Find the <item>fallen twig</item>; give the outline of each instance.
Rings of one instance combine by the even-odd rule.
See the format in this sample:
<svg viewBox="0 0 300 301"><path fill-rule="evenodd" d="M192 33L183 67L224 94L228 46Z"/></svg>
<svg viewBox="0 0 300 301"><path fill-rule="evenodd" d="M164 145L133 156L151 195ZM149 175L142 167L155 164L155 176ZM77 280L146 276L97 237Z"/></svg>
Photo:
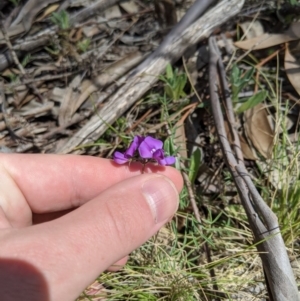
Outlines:
<svg viewBox="0 0 300 301"><path fill-rule="evenodd" d="M84 144L98 139L106 130L108 124L112 124L119 117L148 91L158 79L159 75L164 72L168 63L177 60L184 53L187 48L205 38L212 32L214 28L222 24L227 20L239 12L243 5L244 1L234 0L224 0L219 3L191 25L185 30L172 39L164 48L164 55L158 55L146 66L141 69L138 67L139 72L129 78L124 86L120 88L86 125L80 130L64 145L57 151L61 153L67 153L71 152L80 144Z"/></svg>
<svg viewBox="0 0 300 301"><path fill-rule="evenodd" d="M253 233L254 239L262 261L269 293L271 301L300 301L297 286L281 234L276 216L263 200L258 192L251 179L239 154L240 150L237 143L232 149L229 143L224 124L224 120L218 94L218 80L222 82L222 88L227 87L224 76L218 76L219 70L223 68L215 40L213 37L209 39L210 57L209 75L211 106L218 135L225 161L232 175L239 193L241 201L247 215L250 227ZM238 142L237 132L234 126L234 121L230 113L231 122L228 123L237 142ZM223 92L229 98L229 91ZM230 104L230 97L226 103Z"/></svg>
<svg viewBox="0 0 300 301"><path fill-rule="evenodd" d="M4 27L2 22L0 20L0 31L2 34L4 38L6 44L11 55L12 59L22 75L23 78L27 78L27 75L24 68L20 62L15 52L12 47L12 45L7 34L5 27ZM32 83L30 84L28 84L28 86L39 99L42 103L43 101L43 99L41 95L36 86Z"/></svg>

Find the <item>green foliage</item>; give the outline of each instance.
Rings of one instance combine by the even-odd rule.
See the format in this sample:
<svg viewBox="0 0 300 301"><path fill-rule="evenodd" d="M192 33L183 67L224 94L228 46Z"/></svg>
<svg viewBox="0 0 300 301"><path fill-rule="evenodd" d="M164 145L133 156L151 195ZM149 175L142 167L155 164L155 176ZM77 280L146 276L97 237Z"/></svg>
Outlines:
<svg viewBox="0 0 300 301"><path fill-rule="evenodd" d="M54 44L50 47L47 47L46 45L45 49L46 51L50 53L50 54L55 56L59 55L60 51L59 47L56 47L58 46Z"/></svg>
<svg viewBox="0 0 300 301"><path fill-rule="evenodd" d="M85 53L88 49L90 45L91 40L88 38L84 39L83 40L78 42L77 44L77 48L83 53Z"/></svg>
<svg viewBox="0 0 300 301"><path fill-rule="evenodd" d="M299 5L299 0L289 0L290 4L294 6L295 4L295 6Z"/></svg>
<svg viewBox="0 0 300 301"><path fill-rule="evenodd" d="M61 11L57 13L55 11L50 18L51 21L61 29L64 30L66 30L70 28L70 21L68 13L64 10Z"/></svg>
<svg viewBox="0 0 300 301"><path fill-rule="evenodd" d="M199 148L197 148L193 153L191 157L190 165L189 169L189 173L188 175L191 182L192 183L194 183L195 180L202 162L202 156L201 152Z"/></svg>
<svg viewBox="0 0 300 301"><path fill-rule="evenodd" d="M268 95L268 91L264 90L260 91L248 98L243 100L239 99L239 93L248 85L249 85L254 73L254 68L252 67L248 70L242 75L241 71L235 63L232 68L230 76L232 96L232 100L235 107L235 111L239 114L253 107L262 102L266 99ZM239 107L236 105L242 103Z"/></svg>
<svg viewBox="0 0 300 301"><path fill-rule="evenodd" d="M268 95L268 91L263 90L253 95L244 102L243 103L243 104L236 109L237 114L238 113L241 113L253 107L262 102L266 99Z"/></svg>
<svg viewBox="0 0 300 301"><path fill-rule="evenodd" d="M298 237L300 232L300 214L299 210L300 190L300 181L298 180L294 182L292 186L288 185L285 185L282 190L279 191L276 199L275 200L273 208L280 220L281 227L283 231L283 237L287 245L292 245L294 242L296 237Z"/></svg>
<svg viewBox="0 0 300 301"><path fill-rule="evenodd" d="M173 141L172 137L168 137L164 142L164 151L165 151L167 155L176 155L176 148L173 142Z"/></svg>
<svg viewBox="0 0 300 301"><path fill-rule="evenodd" d="M187 82L187 78L186 74L180 74L175 68L175 71L169 63L166 68L166 76L162 76L158 77L165 83L164 91L165 89L165 94L171 99L176 101L186 96L186 94L184 91L185 86Z"/></svg>
<svg viewBox="0 0 300 301"><path fill-rule="evenodd" d="M11 83L15 83L19 81L19 76L17 74L11 73L7 75Z"/></svg>
<svg viewBox="0 0 300 301"><path fill-rule="evenodd" d="M31 55L29 54L25 56L22 61L21 64L23 67L27 67L26 66L31 60Z"/></svg>
<svg viewBox="0 0 300 301"><path fill-rule="evenodd" d="M274 140L274 147L271 161L257 161L260 176L256 181L256 186L258 186L264 199L276 215L280 226L283 238L287 248L300 248L294 245L297 241L300 231L300 171L299 167L300 157L300 140L294 137L289 133L288 124L288 117L290 113L291 104L286 100L281 101L277 99L276 113L274 114L276 130Z"/></svg>
<svg viewBox="0 0 300 301"><path fill-rule="evenodd" d="M253 67L250 69L242 76L241 71L236 64L234 64L231 71L230 77L232 94L232 99L234 103L238 102L238 95L246 86L250 81L251 80L254 73L254 69Z"/></svg>

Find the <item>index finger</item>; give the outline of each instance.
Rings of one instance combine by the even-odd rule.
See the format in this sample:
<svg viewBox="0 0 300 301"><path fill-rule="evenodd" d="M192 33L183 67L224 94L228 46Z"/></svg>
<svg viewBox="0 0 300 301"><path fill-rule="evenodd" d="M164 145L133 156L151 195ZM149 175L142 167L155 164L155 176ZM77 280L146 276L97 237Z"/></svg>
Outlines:
<svg viewBox="0 0 300 301"><path fill-rule="evenodd" d="M126 165L117 165L111 160L87 156L65 155L35 154L0 154L0 168L3 168L15 182L31 209L35 213L42 213L65 210L77 207L92 199L109 187L127 178L141 174L142 164L133 162L130 166ZM155 172L165 175L173 181L179 192L182 187L182 179L180 173L175 169L171 167L162 167L151 164L147 164L146 171Z"/></svg>

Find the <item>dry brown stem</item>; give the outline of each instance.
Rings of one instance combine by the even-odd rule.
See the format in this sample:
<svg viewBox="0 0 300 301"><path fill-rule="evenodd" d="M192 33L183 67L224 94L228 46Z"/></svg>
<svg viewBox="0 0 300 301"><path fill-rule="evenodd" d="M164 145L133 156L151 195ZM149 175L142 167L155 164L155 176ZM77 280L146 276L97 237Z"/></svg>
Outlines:
<svg viewBox="0 0 300 301"><path fill-rule="evenodd" d="M137 67L138 72L134 72L133 76L129 77L125 85L120 88L108 101L103 108L99 110L95 116L64 145L57 151L60 153L71 153L78 145L88 143L96 140L106 131L108 124L112 124L116 119L123 115L125 111L143 96L153 85L158 80L158 76L164 72L168 63L175 61L183 55L187 48L197 43L208 36L216 28L238 13L243 5L244 1L234 0L224 0L219 3L191 25L183 31L173 33L172 39L166 37L168 42L163 49L163 53L156 53L156 56L150 61L146 65L142 63L143 68Z"/></svg>
<svg viewBox="0 0 300 301"><path fill-rule="evenodd" d="M297 286L281 234L276 216L263 200L252 181L246 169L240 154L239 140L237 131L234 126L234 120L232 114L228 112L229 119L228 123L235 138L235 142L232 148L229 142L224 125L224 120L218 95L219 87L226 88L223 92L229 99L225 102L231 106L225 77L218 75L224 70L215 40L212 36L209 41L210 53L210 62L209 73L211 106L218 135L225 161L232 175L242 203L247 215L250 227L253 233L255 243L261 257L266 277L266 282L270 296L270 300L279 301L300 301ZM223 83L219 84L220 80Z"/></svg>

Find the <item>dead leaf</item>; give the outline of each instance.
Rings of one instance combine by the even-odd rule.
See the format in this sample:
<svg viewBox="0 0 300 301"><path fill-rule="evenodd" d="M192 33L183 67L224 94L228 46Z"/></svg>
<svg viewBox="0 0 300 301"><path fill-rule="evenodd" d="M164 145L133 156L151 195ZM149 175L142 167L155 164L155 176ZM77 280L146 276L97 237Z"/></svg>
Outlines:
<svg viewBox="0 0 300 301"><path fill-rule="evenodd" d="M255 150L252 150L252 149L249 145L244 137L238 133L239 138L242 151L243 155L244 158L250 160L257 160L257 157L255 153ZM233 143L232 135L229 128L228 123L227 121L224 121L224 125L227 136L230 144L233 145L234 141Z"/></svg>
<svg viewBox="0 0 300 301"><path fill-rule="evenodd" d="M33 73L34 76L36 77L40 75L44 72L45 74L46 72L50 73L50 71L55 71L59 68L53 64L45 64L41 66L36 68Z"/></svg>
<svg viewBox="0 0 300 301"><path fill-rule="evenodd" d="M59 125L61 126L69 122L74 114L78 109L87 99L92 93L97 91L110 84L125 74L140 62L143 56L140 52L135 52L112 64L106 69L102 73L91 80L85 80L81 83L73 80L73 81L68 88L62 90L57 88L53 89L51 98L62 103L59 112Z"/></svg>
<svg viewBox="0 0 300 301"><path fill-rule="evenodd" d="M221 187L220 182L219 175L216 176L216 173L209 168L206 163L203 163L200 167L198 172L198 176L197 179L200 184L201 193L210 194L215 193L213 194L217 194L222 191L223 187Z"/></svg>
<svg viewBox="0 0 300 301"><path fill-rule="evenodd" d="M37 22L40 22L41 21L51 14L56 11L59 6L59 4L55 4L51 5L45 10L41 16L36 19Z"/></svg>
<svg viewBox="0 0 300 301"><path fill-rule="evenodd" d="M269 34L267 33L257 37L243 41L235 42L235 46L245 50L255 50L262 49L270 47L291 41L296 40L300 38L300 22L296 22L291 24L290 28L285 32L281 34Z"/></svg>
<svg viewBox="0 0 300 301"><path fill-rule="evenodd" d="M105 10L105 18L108 20L116 18L120 18L122 15L122 14L119 7L116 5L113 6Z"/></svg>
<svg viewBox="0 0 300 301"><path fill-rule="evenodd" d="M135 3L136 2L131 0L131 1L124 2L119 4L128 14L134 14L139 12L139 10L138 5Z"/></svg>
<svg viewBox="0 0 300 301"><path fill-rule="evenodd" d="M135 52L130 54L118 61L112 64L100 74L100 75L93 79L93 81L97 87L102 87L106 86L116 80L127 72L139 63L143 57L142 53L138 52Z"/></svg>
<svg viewBox="0 0 300 301"><path fill-rule="evenodd" d="M23 7L16 18L8 29L6 34L10 37L12 37L27 31L30 29L34 19L39 13L42 9L55 2L57 2L57 0L29 0ZM6 42L1 31L0 32L0 45Z"/></svg>
<svg viewBox="0 0 300 301"><path fill-rule="evenodd" d="M77 97L74 101L73 107L72 114L76 112L76 111L85 101L92 93L97 91L99 88L90 80L84 80L81 85L80 90L81 92Z"/></svg>
<svg viewBox="0 0 300 301"><path fill-rule="evenodd" d="M90 25L92 26L84 26L82 30L84 35L86 36L84 37L90 37L88 38L92 37L97 34L101 32L102 30L99 26L95 25Z"/></svg>
<svg viewBox="0 0 300 301"><path fill-rule="evenodd" d="M299 62L291 53L288 45L286 45L285 56L285 60L284 64L287 75L290 82L299 95L300 95L300 64Z"/></svg>
<svg viewBox="0 0 300 301"><path fill-rule="evenodd" d="M243 155L244 158L250 160L257 160L257 156L254 149L251 147L249 145L246 140L243 136L239 134L239 136L241 148Z"/></svg>
<svg viewBox="0 0 300 301"><path fill-rule="evenodd" d="M175 128L174 143L179 149L179 151L178 151L180 155L184 160L185 158L186 160L187 156L186 139L184 125L184 119L181 119L176 123Z"/></svg>
<svg viewBox="0 0 300 301"><path fill-rule="evenodd" d="M268 112L263 104L258 104L258 105L244 112L244 125L245 133L247 137L252 143L259 153L266 158L271 158L272 154L273 146L273 140L274 134L272 129L268 120Z"/></svg>
<svg viewBox="0 0 300 301"><path fill-rule="evenodd" d="M79 92L78 89L82 79L82 75L77 75L72 81L68 87L65 90L64 96L61 102L61 106L60 106L58 119L59 121L59 125L62 126L70 121L74 113L74 109L73 104L74 106L74 100L79 96L77 96Z"/></svg>
<svg viewBox="0 0 300 301"><path fill-rule="evenodd" d="M252 39L252 38L260 36L264 34L264 30L262 24L259 20L257 20L253 22L251 21L244 22L240 24L240 26L242 29L247 40L248 39Z"/></svg>
<svg viewBox="0 0 300 301"><path fill-rule="evenodd" d="M43 116L49 114L49 113L54 106L54 103L49 101L45 102L47 103L42 104L36 101L31 101L30 103L25 106L24 105L20 111L20 115L27 118L34 117Z"/></svg>
<svg viewBox="0 0 300 301"><path fill-rule="evenodd" d="M23 7L15 20L13 21L12 26L14 26L22 22L24 25L26 31L30 29L32 22L35 17L42 9L46 7L50 4L57 2L57 0L29 0Z"/></svg>

